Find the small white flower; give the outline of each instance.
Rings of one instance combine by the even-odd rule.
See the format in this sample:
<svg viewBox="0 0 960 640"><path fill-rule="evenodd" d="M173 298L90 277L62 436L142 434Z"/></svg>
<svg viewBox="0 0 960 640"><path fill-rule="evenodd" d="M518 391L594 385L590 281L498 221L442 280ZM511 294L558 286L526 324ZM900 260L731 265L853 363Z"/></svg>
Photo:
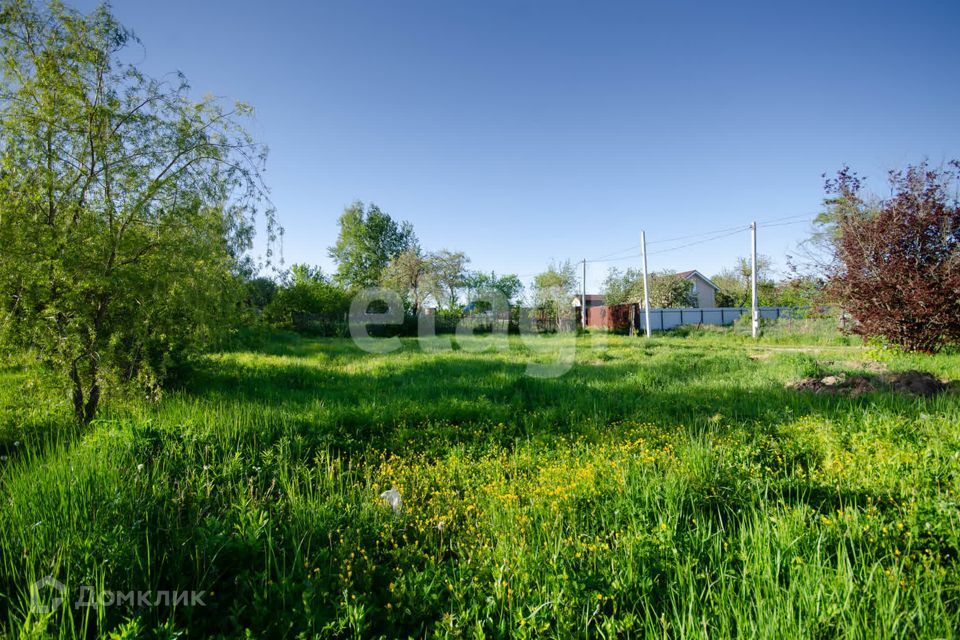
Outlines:
<svg viewBox="0 0 960 640"><path fill-rule="evenodd" d="M441 532L444 530L445 526L445 521L441 520L435 525L436 529Z"/></svg>
<svg viewBox="0 0 960 640"><path fill-rule="evenodd" d="M6 462L8 458L8 456L4 455L0 455L0 462Z"/></svg>
<svg viewBox="0 0 960 640"><path fill-rule="evenodd" d="M18 447L20 446L20 442L19 441L15 441L13 444L14 447Z"/></svg>
<svg viewBox="0 0 960 640"><path fill-rule="evenodd" d="M207 472L210 468L210 465L204 465L203 467L203 471Z"/></svg>
<svg viewBox="0 0 960 640"><path fill-rule="evenodd" d="M399 492L396 488L392 488L380 494L380 498L384 500L391 508L395 514L399 514L403 505L401 496Z"/></svg>
<svg viewBox="0 0 960 640"><path fill-rule="evenodd" d="M137 465L137 470L139 471L143 471L145 465L142 463L141 463Z"/></svg>

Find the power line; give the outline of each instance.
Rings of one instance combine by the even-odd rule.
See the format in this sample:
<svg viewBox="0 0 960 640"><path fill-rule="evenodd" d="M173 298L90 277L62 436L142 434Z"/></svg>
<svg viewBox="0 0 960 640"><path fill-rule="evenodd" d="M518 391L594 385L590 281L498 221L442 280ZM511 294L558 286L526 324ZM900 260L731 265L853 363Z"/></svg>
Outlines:
<svg viewBox="0 0 960 640"><path fill-rule="evenodd" d="M749 226L742 226L729 229L724 233L714 233L709 237L692 242L659 250L654 252L648 252L648 256L672 252L677 250L731 236L749 229ZM643 253L612 258L601 258L585 261L589 263L611 262L641 257ZM699 237L704 234L694 234L686 237ZM653 244L652 242L647 244Z"/></svg>
<svg viewBox="0 0 960 640"><path fill-rule="evenodd" d="M739 226L710 231L664 239L649 242L646 244L658 244L672 242L694 238L724 233L734 231L738 231L749 228L749 226L737 225Z"/></svg>
<svg viewBox="0 0 960 640"><path fill-rule="evenodd" d="M758 221L758 225L763 225L771 223L778 222L786 220L792 220L800 218L809 219L816 216L816 213L805 213L803 214L798 214L772 219L762 221Z"/></svg>
<svg viewBox="0 0 960 640"><path fill-rule="evenodd" d="M625 249L620 250L609 253L592 260L588 260L588 262L593 262L600 261L615 255L628 251L639 248L641 246L639 245L634 245Z"/></svg>
<svg viewBox="0 0 960 640"><path fill-rule="evenodd" d="M722 229L691 234L653 241L647 243L648 245L653 244L672 242L694 238L699 238L729 231L742 229L747 227L737 226L739 227L730 227ZM635 254L627 256L611 257L624 252L639 248L641 245L633 245L633 246L606 254L597 258L587 260L587 262L604 262L622 260L632 258L641 257L642 254Z"/></svg>
<svg viewBox="0 0 960 640"><path fill-rule="evenodd" d="M713 236L712 237L661 250L655 252L651 252L647 255L657 255L672 252L677 250L731 236L740 233L745 230L747 230L751 227L739 227L727 233Z"/></svg>
<svg viewBox="0 0 960 640"><path fill-rule="evenodd" d="M690 234L647 242L648 245L655 244L661 244L696 238L694 241L646 253L649 256L660 255L725 238L750 229L752 225L738 225L738 226L721 229ZM768 228L809 223L816 214L807 213L780 217L756 223L759 228ZM629 247L603 255L599 257L576 262L597 263L606 263L641 258L644 254L638 253L626 255L616 255L640 248L640 245L634 245ZM517 275L518 278L530 278L540 274L534 273Z"/></svg>
<svg viewBox="0 0 960 640"><path fill-rule="evenodd" d="M617 261L641 257L642 254L635 254L633 255L621 256L613 258L599 258L585 261L589 263L614 262Z"/></svg>
<svg viewBox="0 0 960 640"><path fill-rule="evenodd" d="M702 238L709 236L704 242L722 238L740 231L749 229L750 225L738 225L738 226L662 239L647 242L648 245L669 243L692 238ZM807 223L815 214L804 213L770 219L758 223L758 227L765 228ZM639 248L640 245L634 245L623 249L605 254L596 258L587 260L587 263L610 262L642 257L640 253L622 256L616 255ZM692 243L669 249L648 253L652 255L690 246L697 243Z"/></svg>
<svg viewBox="0 0 960 640"><path fill-rule="evenodd" d="M762 228L766 228L783 226L801 224L808 224L812 221L808 220L796 220L798 221L785 222L761 224L757 225Z"/></svg>

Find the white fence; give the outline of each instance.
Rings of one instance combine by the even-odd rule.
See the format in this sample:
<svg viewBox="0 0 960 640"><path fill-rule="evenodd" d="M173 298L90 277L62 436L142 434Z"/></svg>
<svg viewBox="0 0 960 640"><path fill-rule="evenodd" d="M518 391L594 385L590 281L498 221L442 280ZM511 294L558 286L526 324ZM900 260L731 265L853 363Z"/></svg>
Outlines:
<svg viewBox="0 0 960 640"><path fill-rule="evenodd" d="M743 315L751 314L751 309L744 307L725 307L721 308L650 308L651 328L655 331L669 330L684 325L725 325L730 324ZM761 319L777 319L781 317L793 317L798 310L790 307L760 307L759 311ZM638 306L636 313L638 317L637 324L641 332L646 329L645 316L642 306Z"/></svg>

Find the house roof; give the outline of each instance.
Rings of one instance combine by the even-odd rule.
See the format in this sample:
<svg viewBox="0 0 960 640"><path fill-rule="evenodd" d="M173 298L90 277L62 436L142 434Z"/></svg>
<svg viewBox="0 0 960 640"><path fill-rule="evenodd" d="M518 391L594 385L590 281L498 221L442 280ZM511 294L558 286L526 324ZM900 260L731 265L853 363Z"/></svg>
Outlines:
<svg viewBox="0 0 960 640"><path fill-rule="evenodd" d="M697 270L690 270L677 273L676 276L681 279L685 280L689 280L695 276L699 276L704 282L714 289L718 291L721 289L709 279Z"/></svg>

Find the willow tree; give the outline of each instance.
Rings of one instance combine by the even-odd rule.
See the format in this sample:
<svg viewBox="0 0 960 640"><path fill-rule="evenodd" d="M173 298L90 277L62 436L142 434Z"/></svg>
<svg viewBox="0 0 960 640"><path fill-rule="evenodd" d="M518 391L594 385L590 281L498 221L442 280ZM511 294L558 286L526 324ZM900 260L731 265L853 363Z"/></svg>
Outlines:
<svg viewBox="0 0 960 640"><path fill-rule="evenodd" d="M226 324L241 292L235 276L250 242L259 215L272 238L275 222L260 177L266 150L252 140L240 123L251 111L243 104L227 106L210 97L195 102L183 77L177 74L175 81L151 79L123 58L137 39L103 7L85 16L55 1L44 7L25 0L5 0L0 3L0 44L3 64L0 109L0 339L36 354L69 385L76 419L87 424L95 415L102 393L113 384L131 380L155 391L172 361L209 344Z"/></svg>

